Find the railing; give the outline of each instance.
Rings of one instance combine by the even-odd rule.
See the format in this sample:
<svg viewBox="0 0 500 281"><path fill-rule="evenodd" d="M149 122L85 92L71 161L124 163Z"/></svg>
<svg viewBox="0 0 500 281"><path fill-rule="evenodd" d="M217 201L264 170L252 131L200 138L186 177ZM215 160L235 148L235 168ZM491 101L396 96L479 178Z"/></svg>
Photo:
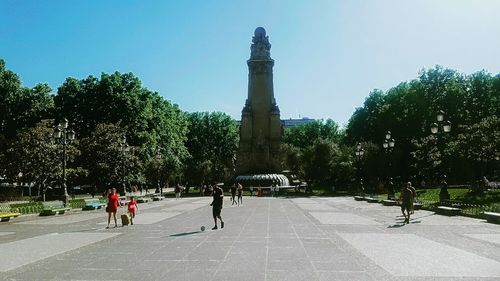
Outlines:
<svg viewBox="0 0 500 281"><path fill-rule="evenodd" d="M417 198L416 202L422 203L422 208L433 211L439 206L446 206L453 207L461 209L461 215L479 218L484 218L483 212L500 212L500 207L484 205L476 204L464 203L460 201L456 200L446 200L441 202L437 201L423 200L418 200Z"/></svg>

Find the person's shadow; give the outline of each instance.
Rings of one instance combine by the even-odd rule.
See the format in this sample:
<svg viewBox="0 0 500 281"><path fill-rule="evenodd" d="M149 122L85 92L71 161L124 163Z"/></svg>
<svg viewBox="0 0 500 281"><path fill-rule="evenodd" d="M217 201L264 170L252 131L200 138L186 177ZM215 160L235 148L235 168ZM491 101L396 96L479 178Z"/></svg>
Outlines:
<svg viewBox="0 0 500 281"><path fill-rule="evenodd" d="M172 237L177 237L191 235L196 234L201 232L203 231L194 231L190 232L187 232L172 234L168 236Z"/></svg>
<svg viewBox="0 0 500 281"><path fill-rule="evenodd" d="M405 225L404 218L403 216L398 216L396 219L396 223L388 226L387 228L397 228L401 227Z"/></svg>

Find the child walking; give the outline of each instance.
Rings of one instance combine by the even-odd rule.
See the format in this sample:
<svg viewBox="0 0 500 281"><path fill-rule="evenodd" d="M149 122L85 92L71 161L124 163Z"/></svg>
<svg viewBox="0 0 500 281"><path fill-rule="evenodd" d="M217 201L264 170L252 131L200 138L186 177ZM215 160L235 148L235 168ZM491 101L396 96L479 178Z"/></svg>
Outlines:
<svg viewBox="0 0 500 281"><path fill-rule="evenodd" d="M128 212L130 216L130 224L132 225L134 224L133 221L135 217L136 213L136 212L138 209L137 201L136 201L135 197L131 197L131 199L128 205Z"/></svg>

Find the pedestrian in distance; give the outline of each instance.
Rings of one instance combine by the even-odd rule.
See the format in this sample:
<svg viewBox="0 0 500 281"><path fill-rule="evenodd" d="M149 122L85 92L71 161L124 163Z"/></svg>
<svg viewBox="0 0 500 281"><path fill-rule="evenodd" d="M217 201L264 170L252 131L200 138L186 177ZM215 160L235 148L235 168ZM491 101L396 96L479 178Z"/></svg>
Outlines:
<svg viewBox="0 0 500 281"><path fill-rule="evenodd" d="M238 205L241 204L242 204L242 198L243 190L243 186L239 183L238 182L237 189L237 193L238 199L237 197Z"/></svg>
<svg viewBox="0 0 500 281"><path fill-rule="evenodd" d="M416 197L416 192L415 188L411 185L411 182L407 182L407 187L411 190L412 194L411 207L411 214L414 214L414 201Z"/></svg>
<svg viewBox="0 0 500 281"><path fill-rule="evenodd" d="M401 210L405 219L404 223L410 224L409 223L410 217L411 203L413 200L413 195L412 190L408 187L412 185L407 183L402 189L400 193L401 206Z"/></svg>
<svg viewBox="0 0 500 281"><path fill-rule="evenodd" d="M115 225L115 229L117 226L118 228L116 215L119 205L119 197L117 193L115 188L111 188L113 189L108 189L107 196L108 201L107 204L106 211L108 214L108 223L106 228L110 228L111 216L113 216L114 221Z"/></svg>
<svg viewBox="0 0 500 281"><path fill-rule="evenodd" d="M128 211L130 218L130 224L132 225L134 224L133 221L135 218L137 210L138 212L138 207L137 202L135 198L136 197L131 197L131 199L129 203L128 204Z"/></svg>
<svg viewBox="0 0 500 281"><path fill-rule="evenodd" d="M181 189L179 185L177 183L174 189L175 195L176 196L176 200L179 200L181 195Z"/></svg>
<svg viewBox="0 0 500 281"><path fill-rule="evenodd" d="M230 190L231 194L231 198L232 204L230 205L238 204L235 199L237 188L235 183L231 186Z"/></svg>
<svg viewBox="0 0 500 281"><path fill-rule="evenodd" d="M255 195L253 194L254 192L254 187L252 186L251 185L249 189L250 193L250 197L251 196Z"/></svg>
<svg viewBox="0 0 500 281"><path fill-rule="evenodd" d="M219 219L221 224L221 229L224 228L224 222L221 217L221 212L223 205L223 198L224 196L222 188L214 184L213 191L213 201L210 205L212 206L212 212L215 225L212 229L213 230L219 229L218 228L217 223L217 219Z"/></svg>

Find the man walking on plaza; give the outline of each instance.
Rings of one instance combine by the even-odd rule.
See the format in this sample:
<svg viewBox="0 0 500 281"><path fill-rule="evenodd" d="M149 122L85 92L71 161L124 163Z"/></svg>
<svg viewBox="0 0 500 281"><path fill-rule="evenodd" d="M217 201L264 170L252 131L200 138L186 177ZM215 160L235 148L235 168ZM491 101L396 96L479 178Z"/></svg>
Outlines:
<svg viewBox="0 0 500 281"><path fill-rule="evenodd" d="M407 183L402 189L400 193L401 206L401 210L405 218L405 223L409 224L410 216L410 212L413 199L413 193L411 189L410 188L411 184Z"/></svg>
<svg viewBox="0 0 500 281"><path fill-rule="evenodd" d="M212 206L212 210L215 226L211 229L215 231L218 227L217 226L217 219L218 217L221 222L221 229L224 228L224 223L221 217L221 211L223 204L223 192L222 188L215 184L214 183L213 194L213 201L210 205Z"/></svg>

